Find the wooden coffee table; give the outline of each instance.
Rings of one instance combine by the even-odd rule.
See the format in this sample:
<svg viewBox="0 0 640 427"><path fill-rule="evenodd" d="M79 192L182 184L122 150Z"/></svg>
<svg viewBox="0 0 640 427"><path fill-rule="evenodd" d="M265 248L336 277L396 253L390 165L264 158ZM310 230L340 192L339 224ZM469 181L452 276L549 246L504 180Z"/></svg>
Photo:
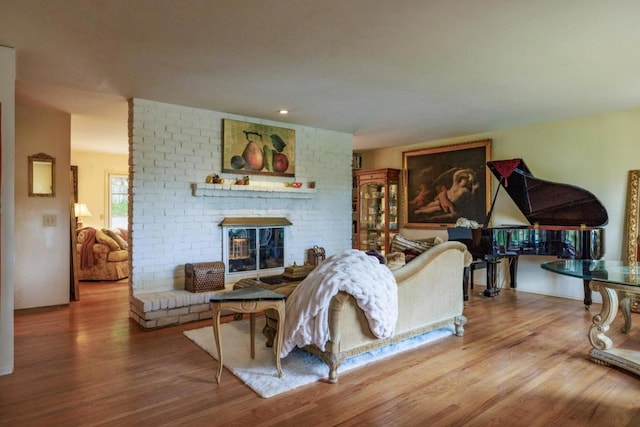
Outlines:
<svg viewBox="0 0 640 427"><path fill-rule="evenodd" d="M251 355L251 359L255 358L255 314L270 309L278 316L278 325L284 325L285 313L285 295L254 286L249 286L240 289L219 293L210 298L212 310L213 334L219 357L219 361L216 377L217 382L219 385L223 367L223 356L220 332L220 313L224 310L229 310L238 313L250 313ZM278 326L275 338L274 346L278 376L281 378L283 374L281 366L280 353L283 337L283 328Z"/></svg>

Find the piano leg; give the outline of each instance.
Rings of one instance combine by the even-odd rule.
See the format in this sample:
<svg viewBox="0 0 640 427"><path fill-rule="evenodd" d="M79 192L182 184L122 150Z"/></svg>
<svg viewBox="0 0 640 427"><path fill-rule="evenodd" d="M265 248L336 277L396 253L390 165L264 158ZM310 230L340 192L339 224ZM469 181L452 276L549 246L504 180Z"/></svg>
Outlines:
<svg viewBox="0 0 640 427"><path fill-rule="evenodd" d="M517 288L517 277L518 255L513 253L508 253L493 257L485 257L487 272L487 287L484 292L484 296L491 297L498 295L499 291L497 284L497 276L498 266L503 258L507 259L509 263L510 284L511 288Z"/></svg>
<svg viewBox="0 0 640 427"><path fill-rule="evenodd" d="M583 280L584 294L584 301L585 309L589 310L589 308L592 303L592 292L589 285L590 281L591 280Z"/></svg>
<svg viewBox="0 0 640 427"><path fill-rule="evenodd" d="M510 259L509 272L510 270L510 287L513 288L517 288L517 271L518 261L519 257L517 255L515 256L511 256L507 258Z"/></svg>
<svg viewBox="0 0 640 427"><path fill-rule="evenodd" d="M471 272L471 268L470 267L466 267L464 268L463 277L463 301L465 302L465 306L468 299L468 294L469 284Z"/></svg>
<svg viewBox="0 0 640 427"><path fill-rule="evenodd" d="M483 295L487 297L493 297L499 294L499 290L497 287L497 266L499 262L499 259L486 259L487 267L487 285L484 291Z"/></svg>

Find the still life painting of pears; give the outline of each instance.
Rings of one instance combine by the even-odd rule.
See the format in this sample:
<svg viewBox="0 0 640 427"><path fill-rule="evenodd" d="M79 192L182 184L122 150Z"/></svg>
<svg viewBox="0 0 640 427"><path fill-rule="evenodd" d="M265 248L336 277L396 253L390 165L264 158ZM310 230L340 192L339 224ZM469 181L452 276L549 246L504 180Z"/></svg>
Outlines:
<svg viewBox="0 0 640 427"><path fill-rule="evenodd" d="M276 134L270 135L270 143L263 143L263 135L256 132L242 131L246 134L247 143L241 155L234 155L231 159L231 166L235 169L244 169L252 171L259 171L263 170L284 173L288 169L289 163L287 155L282 152L286 146L286 144L281 137Z"/></svg>
<svg viewBox="0 0 640 427"><path fill-rule="evenodd" d="M260 128L254 127L249 130L245 129L235 133L235 141L228 143L233 149L228 151L225 146L225 160L233 171L244 172L284 175L293 175L291 154L292 149L282 136L274 131L281 128L266 127Z"/></svg>

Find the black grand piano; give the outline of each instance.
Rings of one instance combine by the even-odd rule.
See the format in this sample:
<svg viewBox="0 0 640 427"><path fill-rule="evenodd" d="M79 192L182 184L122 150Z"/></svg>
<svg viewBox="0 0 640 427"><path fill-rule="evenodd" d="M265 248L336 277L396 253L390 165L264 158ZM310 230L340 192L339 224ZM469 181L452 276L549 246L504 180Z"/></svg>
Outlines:
<svg viewBox="0 0 640 427"><path fill-rule="evenodd" d="M517 263L519 255L537 255L554 256L567 259L598 259L604 256L604 226L608 221L608 215L604 206L592 193L579 187L542 180L533 176L522 159L487 161L487 166L498 180L500 184L496 191L483 228L474 230L449 229L449 239L462 241L466 244L475 259L487 262L487 286L484 296L495 296L499 291L495 282L495 265L500 259L509 258L510 264L511 287L517 287ZM531 225L524 225L488 227L499 188L504 188ZM587 308L591 303L591 291L587 280L584 284L584 303Z"/></svg>

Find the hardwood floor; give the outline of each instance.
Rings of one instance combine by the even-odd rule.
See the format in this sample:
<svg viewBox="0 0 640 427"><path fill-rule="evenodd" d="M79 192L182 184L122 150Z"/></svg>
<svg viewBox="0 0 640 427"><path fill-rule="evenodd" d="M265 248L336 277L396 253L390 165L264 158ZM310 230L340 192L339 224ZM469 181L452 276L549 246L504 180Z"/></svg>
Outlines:
<svg viewBox="0 0 640 427"><path fill-rule="evenodd" d="M182 335L183 330L209 325L210 321L194 323L144 333L128 319L128 292L126 283L82 283L80 301L67 307L15 313L15 373L0 377L0 426L39 425L226 425L291 425L328 426L332 425L511 426L613 426L640 425L640 378L616 368L596 365L587 358L589 345L586 334L592 315L599 311L599 304L586 311L581 302L508 290L493 298L481 297L477 286L465 311L468 321L463 338L451 337L360 369L341 374L338 385L319 382L270 399L261 398L225 369L219 386L215 380L216 362ZM617 317L610 335L615 343L638 344L640 337L640 315L634 314L636 323L627 336L618 332L623 320Z"/></svg>

